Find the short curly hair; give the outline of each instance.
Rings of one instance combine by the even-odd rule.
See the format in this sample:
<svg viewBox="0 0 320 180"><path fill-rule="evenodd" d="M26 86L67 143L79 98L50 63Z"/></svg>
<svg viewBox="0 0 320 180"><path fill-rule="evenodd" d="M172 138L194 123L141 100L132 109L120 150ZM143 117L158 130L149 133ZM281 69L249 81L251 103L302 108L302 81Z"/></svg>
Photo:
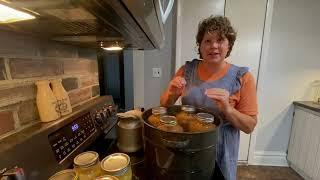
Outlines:
<svg viewBox="0 0 320 180"><path fill-rule="evenodd" d="M204 36L206 32L217 32L220 36L224 36L228 39L229 43L229 50L226 56L227 58L230 54L232 50L236 37L237 34L233 27L232 27L230 22L228 18L223 16L215 16L211 15L211 16L201 21L200 22L198 26L198 31L196 37L196 41L198 48L198 53L201 59L202 57L200 53L200 46Z"/></svg>

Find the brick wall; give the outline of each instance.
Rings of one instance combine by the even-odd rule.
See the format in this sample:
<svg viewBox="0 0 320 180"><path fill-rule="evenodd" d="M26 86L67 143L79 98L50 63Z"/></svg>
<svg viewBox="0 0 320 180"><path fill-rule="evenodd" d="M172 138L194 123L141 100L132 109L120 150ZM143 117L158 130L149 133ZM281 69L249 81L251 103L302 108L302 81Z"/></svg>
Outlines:
<svg viewBox="0 0 320 180"><path fill-rule="evenodd" d="M99 95L98 68L97 69L96 53L94 49L87 49L64 45L19 34L4 31L0 31L0 37L3 41L0 44L0 138L7 136L33 124L40 122L35 100L36 94L36 90L35 81L42 79L49 79L62 78L63 85L68 92L73 107L74 107Z"/></svg>

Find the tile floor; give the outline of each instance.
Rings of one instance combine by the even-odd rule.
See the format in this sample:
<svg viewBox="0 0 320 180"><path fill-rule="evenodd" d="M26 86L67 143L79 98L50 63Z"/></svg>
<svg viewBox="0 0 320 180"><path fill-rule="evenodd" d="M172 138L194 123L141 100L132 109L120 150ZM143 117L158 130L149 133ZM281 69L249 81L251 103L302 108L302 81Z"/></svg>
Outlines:
<svg viewBox="0 0 320 180"><path fill-rule="evenodd" d="M281 167L261 166L252 166L240 165L242 166L238 166L238 170L237 174L238 180L287 180L303 180L303 178L290 168L286 167Z"/></svg>

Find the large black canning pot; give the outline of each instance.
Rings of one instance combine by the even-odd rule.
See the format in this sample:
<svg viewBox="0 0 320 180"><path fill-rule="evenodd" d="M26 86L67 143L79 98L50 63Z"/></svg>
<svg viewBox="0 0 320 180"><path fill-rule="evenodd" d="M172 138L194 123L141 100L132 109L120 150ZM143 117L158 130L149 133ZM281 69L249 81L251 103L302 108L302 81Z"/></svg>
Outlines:
<svg viewBox="0 0 320 180"><path fill-rule="evenodd" d="M218 134L218 128L204 132L197 132L193 133L189 132L178 133L162 131L154 127L148 123L148 118L152 113L152 108L143 113L144 128L143 129L143 136L145 147L145 161L148 169L149 179L166 180L189 180L197 179L202 180L211 179L215 168L216 150L216 145ZM215 118L214 124L219 125L222 120L220 116L218 115L200 108L196 108L196 112L204 112L212 114ZM171 106L167 108L167 113L170 115L174 115L181 111L181 106Z"/></svg>

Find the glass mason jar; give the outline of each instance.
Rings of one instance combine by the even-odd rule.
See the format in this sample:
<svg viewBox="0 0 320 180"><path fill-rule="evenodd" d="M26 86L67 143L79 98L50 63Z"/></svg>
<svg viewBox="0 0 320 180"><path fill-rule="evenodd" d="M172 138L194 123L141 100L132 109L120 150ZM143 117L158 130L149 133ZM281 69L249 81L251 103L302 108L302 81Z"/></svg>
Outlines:
<svg viewBox="0 0 320 180"><path fill-rule="evenodd" d="M166 114L167 113L167 109L164 107L154 107L156 108L152 108L152 116L151 114L148 118L148 121L152 126L157 127L160 125L161 125L160 118L160 116L162 116Z"/></svg>
<svg viewBox="0 0 320 180"><path fill-rule="evenodd" d="M65 169L67 170L63 170L58 172L51 176L48 180L63 180L61 179L65 180L63 179L74 180L78 180L78 174L75 170L71 169Z"/></svg>
<svg viewBox="0 0 320 180"><path fill-rule="evenodd" d="M189 128L191 132L196 132L207 131L215 128L216 126L217 125L213 124L214 120L214 116L210 114L206 113L197 113L196 116L196 120L192 121L190 124Z"/></svg>
<svg viewBox="0 0 320 180"><path fill-rule="evenodd" d="M84 152L78 155L74 158L74 169L78 172L79 178L79 180L90 180L94 179L99 176L100 176L101 172L100 167L99 157L98 153L97 153L93 151L86 151L88 152Z"/></svg>
<svg viewBox="0 0 320 180"><path fill-rule="evenodd" d="M160 120L161 124L162 125L158 126L158 129L168 132L183 132L183 128L179 125L178 124L176 120L176 117L175 116L171 116L165 115L166 116L161 116Z"/></svg>
<svg viewBox="0 0 320 180"><path fill-rule="evenodd" d="M194 106L187 105L183 105L180 112L176 114L177 121L180 126L185 130L183 131L190 131L189 126L190 122L195 120L195 114L196 110Z"/></svg>
<svg viewBox="0 0 320 180"><path fill-rule="evenodd" d="M130 157L127 155L123 153L115 153L106 157L102 160L101 165L102 173L106 175L109 175L117 177L120 180L131 180L132 178L132 171L130 163Z"/></svg>
<svg viewBox="0 0 320 180"><path fill-rule="evenodd" d="M117 177L108 175L102 175L104 176L100 176L95 179L96 180L119 180Z"/></svg>

